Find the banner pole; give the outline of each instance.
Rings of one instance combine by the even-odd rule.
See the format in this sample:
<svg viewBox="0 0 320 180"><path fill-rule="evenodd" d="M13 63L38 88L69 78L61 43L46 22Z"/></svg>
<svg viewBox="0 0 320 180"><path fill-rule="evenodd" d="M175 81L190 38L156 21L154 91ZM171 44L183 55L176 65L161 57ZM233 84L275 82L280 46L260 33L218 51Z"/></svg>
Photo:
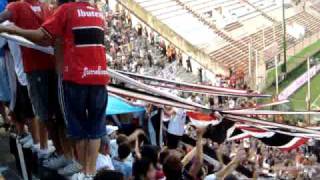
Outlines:
<svg viewBox="0 0 320 180"><path fill-rule="evenodd" d="M25 164L24 156L23 151L21 145L18 141L18 139L16 136L16 144L18 152L19 160L22 174L23 180L28 180L28 176Z"/></svg>

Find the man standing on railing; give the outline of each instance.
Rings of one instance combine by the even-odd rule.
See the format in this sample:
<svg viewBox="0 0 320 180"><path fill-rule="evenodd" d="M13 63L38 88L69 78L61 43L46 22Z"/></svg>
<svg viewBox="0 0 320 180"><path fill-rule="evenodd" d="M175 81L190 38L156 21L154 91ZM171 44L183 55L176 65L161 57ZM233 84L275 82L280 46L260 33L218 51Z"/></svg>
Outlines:
<svg viewBox="0 0 320 180"><path fill-rule="evenodd" d="M108 97L107 91L105 86L109 79L107 72L107 63L105 54L104 39L104 15L95 8L89 4L89 0L79 0L78 2L65 4L59 7L55 13L37 30L26 30L15 27L6 27L0 26L0 32L6 32L19 35L39 44L46 45L51 44L53 40L60 37L63 41L64 50L63 77L63 104L67 127L67 134L76 141L76 147L80 163L83 167L82 172L78 173L73 176L74 179L92 179L96 170L96 161L98 154L100 143L100 138L106 135L105 121L105 113Z"/></svg>

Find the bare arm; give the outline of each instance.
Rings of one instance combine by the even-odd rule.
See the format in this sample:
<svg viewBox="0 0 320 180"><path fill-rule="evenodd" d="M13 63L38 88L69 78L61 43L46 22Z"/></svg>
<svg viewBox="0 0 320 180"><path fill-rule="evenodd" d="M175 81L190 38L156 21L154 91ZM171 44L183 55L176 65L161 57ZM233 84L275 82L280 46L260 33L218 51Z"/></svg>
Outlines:
<svg viewBox="0 0 320 180"><path fill-rule="evenodd" d="M193 176L195 177L198 173L201 168L201 167L203 163L203 150L202 137L205 131L205 129L197 129L197 134L196 151L195 158L193 163L188 173Z"/></svg>
<svg viewBox="0 0 320 180"><path fill-rule="evenodd" d="M42 46L47 46L51 45L52 41L51 37L41 28L34 30L29 30L23 29L13 25L9 25L11 26L0 26L0 33L5 32L7 33L16 35L21 36L33 42Z"/></svg>
<svg viewBox="0 0 320 180"><path fill-rule="evenodd" d="M236 158L234 159L222 169L216 173L216 175L218 179L222 179L226 176L233 172L237 167L240 161Z"/></svg>
<svg viewBox="0 0 320 180"><path fill-rule="evenodd" d="M141 155L140 150L138 137L135 141L135 153L137 158L140 159L141 159L142 156Z"/></svg>
<svg viewBox="0 0 320 180"><path fill-rule="evenodd" d="M220 163L221 163L222 167L224 166L223 156L222 151L223 150L222 145L218 145L218 147L216 151L217 158Z"/></svg>
<svg viewBox="0 0 320 180"><path fill-rule="evenodd" d="M222 179L226 176L232 173L238 166L241 161L241 160L246 158L244 150L238 150L238 152L235 158L221 170L216 173L216 175L218 179Z"/></svg>
<svg viewBox="0 0 320 180"><path fill-rule="evenodd" d="M139 135L141 135L145 134L143 130L139 129L135 130L128 138L128 142L130 143L134 141L138 138Z"/></svg>
<svg viewBox="0 0 320 180"><path fill-rule="evenodd" d="M165 115L170 116L175 115L175 113L176 113L174 109L169 107L165 107L164 110Z"/></svg>
<svg viewBox="0 0 320 180"><path fill-rule="evenodd" d="M187 155L185 155L185 156L181 161L182 165L185 166L191 161L194 156L196 152L196 148L193 148L190 152L189 151Z"/></svg>
<svg viewBox="0 0 320 180"><path fill-rule="evenodd" d="M0 13L0 23L2 23L10 19L12 15L10 11L6 10L4 10L4 11Z"/></svg>

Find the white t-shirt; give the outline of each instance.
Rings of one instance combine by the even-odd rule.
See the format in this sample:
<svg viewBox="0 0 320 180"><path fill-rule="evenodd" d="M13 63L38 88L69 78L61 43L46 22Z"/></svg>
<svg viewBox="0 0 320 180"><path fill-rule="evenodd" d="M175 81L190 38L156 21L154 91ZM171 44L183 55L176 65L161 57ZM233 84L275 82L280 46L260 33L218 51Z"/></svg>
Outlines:
<svg viewBox="0 0 320 180"><path fill-rule="evenodd" d="M235 101L231 99L229 101L229 107L230 109L234 109L235 107Z"/></svg>
<svg viewBox="0 0 320 180"><path fill-rule="evenodd" d="M188 102L193 103L192 97L190 96L186 99L187 101Z"/></svg>
<svg viewBox="0 0 320 180"><path fill-rule="evenodd" d="M111 139L110 142L110 153L112 158L114 158L118 156L118 145L116 141L116 139Z"/></svg>
<svg viewBox="0 0 320 180"><path fill-rule="evenodd" d="M186 114L185 110L184 110L180 108L174 108L175 112L176 112L175 116L173 116L169 123L168 130L169 133L175 135L179 136L183 136L184 132L184 128L186 120Z"/></svg>
<svg viewBox="0 0 320 180"><path fill-rule="evenodd" d="M205 180L216 180L217 178L215 174L209 174L211 175L207 175L204 179Z"/></svg>
<svg viewBox="0 0 320 180"><path fill-rule="evenodd" d="M244 148L250 148L251 144L250 143L250 139L249 138L245 138L243 141L243 144Z"/></svg>
<svg viewBox="0 0 320 180"><path fill-rule="evenodd" d="M99 154L96 161L96 170L98 171L104 168L106 168L110 170L114 170L114 167L112 163L112 159L111 159L110 155L104 155L99 153Z"/></svg>

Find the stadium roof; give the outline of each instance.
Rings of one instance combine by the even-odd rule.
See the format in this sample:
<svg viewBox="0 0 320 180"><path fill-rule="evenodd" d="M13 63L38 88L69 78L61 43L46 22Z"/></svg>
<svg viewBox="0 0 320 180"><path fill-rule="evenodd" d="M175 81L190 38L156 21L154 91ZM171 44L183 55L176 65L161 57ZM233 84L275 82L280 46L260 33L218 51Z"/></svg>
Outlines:
<svg viewBox="0 0 320 180"><path fill-rule="evenodd" d="M158 19L167 25L173 30L180 35L185 39L198 48L202 49L206 52L211 52L220 46L225 44L226 42L216 34L206 25L201 22L195 17L176 2L172 0L167 0L163 1L153 0L145 1L147 0L136 0L142 7L148 11Z"/></svg>

